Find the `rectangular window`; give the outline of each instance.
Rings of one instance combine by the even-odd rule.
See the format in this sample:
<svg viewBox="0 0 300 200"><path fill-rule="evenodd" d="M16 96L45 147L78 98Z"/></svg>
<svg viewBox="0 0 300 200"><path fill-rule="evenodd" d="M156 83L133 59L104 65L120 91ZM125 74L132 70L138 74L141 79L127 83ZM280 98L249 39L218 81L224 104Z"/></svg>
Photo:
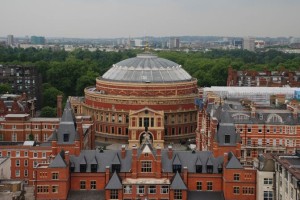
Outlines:
<svg viewBox="0 0 300 200"><path fill-rule="evenodd" d="M225 144L229 144L230 142L230 135L225 135Z"/></svg>
<svg viewBox="0 0 300 200"><path fill-rule="evenodd" d="M52 193L58 193L58 186L54 185L52 187Z"/></svg>
<svg viewBox="0 0 300 200"><path fill-rule="evenodd" d="M169 186L165 185L163 185L162 184L160 193L163 194L168 194L169 192Z"/></svg>
<svg viewBox="0 0 300 200"><path fill-rule="evenodd" d="M240 174L234 174L234 181L239 181L240 179Z"/></svg>
<svg viewBox="0 0 300 200"><path fill-rule="evenodd" d="M37 158L38 157L38 153L36 152L34 152L33 155L34 158Z"/></svg>
<svg viewBox="0 0 300 200"><path fill-rule="evenodd" d="M240 192L239 188L240 189L241 188L237 187L233 187L233 194L239 194Z"/></svg>
<svg viewBox="0 0 300 200"><path fill-rule="evenodd" d="M86 181L80 181L80 189L85 190L86 188Z"/></svg>
<svg viewBox="0 0 300 200"><path fill-rule="evenodd" d="M124 194L132 194L132 186L130 185L125 185L124 184L123 189Z"/></svg>
<svg viewBox="0 0 300 200"><path fill-rule="evenodd" d="M269 185L273 184L273 179L271 178L264 178L264 183L265 185Z"/></svg>
<svg viewBox="0 0 300 200"><path fill-rule="evenodd" d="M202 182L198 182L196 183L197 185L196 186L198 191L201 191L202 189Z"/></svg>
<svg viewBox="0 0 300 200"><path fill-rule="evenodd" d="M118 122L121 123L122 123L122 115L119 115L118 118Z"/></svg>
<svg viewBox="0 0 300 200"><path fill-rule="evenodd" d="M9 151L7 151L7 157L10 157L11 156L11 152Z"/></svg>
<svg viewBox="0 0 300 200"><path fill-rule="evenodd" d="M58 178L58 173L56 172L54 173L52 173L52 178L53 180L57 180Z"/></svg>
<svg viewBox="0 0 300 200"><path fill-rule="evenodd" d="M24 177L28 177L28 170L26 168L24 171Z"/></svg>
<svg viewBox="0 0 300 200"><path fill-rule="evenodd" d="M151 172L152 166L152 162L150 161L142 161L142 165L141 172Z"/></svg>
<svg viewBox="0 0 300 200"><path fill-rule="evenodd" d="M20 151L16 151L16 157L20 157Z"/></svg>
<svg viewBox="0 0 300 200"><path fill-rule="evenodd" d="M181 200L182 198L182 190L174 190L174 200Z"/></svg>
<svg viewBox="0 0 300 200"><path fill-rule="evenodd" d="M213 189L213 183L211 182L207 182L207 189L208 191L212 191Z"/></svg>
<svg viewBox="0 0 300 200"><path fill-rule="evenodd" d="M118 190L114 189L112 190L110 190L110 199L118 199Z"/></svg>
<svg viewBox="0 0 300 200"><path fill-rule="evenodd" d="M148 192L150 194L156 194L156 186L155 185L151 185L150 187L149 185Z"/></svg>
<svg viewBox="0 0 300 200"><path fill-rule="evenodd" d="M139 119L139 127L143 127L142 120L144 119L140 118Z"/></svg>
<svg viewBox="0 0 300 200"><path fill-rule="evenodd" d="M144 194L145 188L144 186L137 186L137 194Z"/></svg>
<svg viewBox="0 0 300 200"><path fill-rule="evenodd" d="M24 166L27 167L28 165L28 160L24 160Z"/></svg>
<svg viewBox="0 0 300 200"><path fill-rule="evenodd" d="M18 169L15 170L15 175L16 177L20 177L20 170Z"/></svg>
<svg viewBox="0 0 300 200"><path fill-rule="evenodd" d="M20 160L16 160L16 167L19 167L20 165Z"/></svg>
<svg viewBox="0 0 300 200"><path fill-rule="evenodd" d="M264 198L262 199L267 200L273 200L273 192L271 191L264 191Z"/></svg>
<svg viewBox="0 0 300 200"><path fill-rule="evenodd" d="M42 152L42 158L46 158L46 152Z"/></svg>
<svg viewBox="0 0 300 200"><path fill-rule="evenodd" d="M95 182L94 180L90 182L90 189L95 190L96 188L96 180Z"/></svg>

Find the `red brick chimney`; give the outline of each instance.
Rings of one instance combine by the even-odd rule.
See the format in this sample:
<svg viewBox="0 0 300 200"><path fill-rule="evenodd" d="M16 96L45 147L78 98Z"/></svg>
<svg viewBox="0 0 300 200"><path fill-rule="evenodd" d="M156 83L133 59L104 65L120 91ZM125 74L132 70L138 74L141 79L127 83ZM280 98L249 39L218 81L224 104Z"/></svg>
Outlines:
<svg viewBox="0 0 300 200"><path fill-rule="evenodd" d="M121 157L123 160L126 156L126 154L125 145L122 145L121 150Z"/></svg>
<svg viewBox="0 0 300 200"><path fill-rule="evenodd" d="M62 100L63 96L62 95L58 95L57 98L57 117L61 118L62 114Z"/></svg>
<svg viewBox="0 0 300 200"><path fill-rule="evenodd" d="M106 166L105 173L105 184L107 185L110 179L110 167L108 166Z"/></svg>
<svg viewBox="0 0 300 200"><path fill-rule="evenodd" d="M137 169L138 171L137 166L137 161L138 163L137 158L137 146L135 145L133 146L132 147L132 178L137 178Z"/></svg>
<svg viewBox="0 0 300 200"><path fill-rule="evenodd" d="M187 178L188 180L188 169L185 165L185 167L183 167L183 180L186 185L187 185L188 181Z"/></svg>
<svg viewBox="0 0 300 200"><path fill-rule="evenodd" d="M161 147L158 145L156 149L156 159L157 157L156 162L156 178L161 178L162 167L161 160L162 156L161 155Z"/></svg>
<svg viewBox="0 0 300 200"><path fill-rule="evenodd" d="M169 145L168 148L168 158L171 159L172 159L173 155L173 150L171 145Z"/></svg>

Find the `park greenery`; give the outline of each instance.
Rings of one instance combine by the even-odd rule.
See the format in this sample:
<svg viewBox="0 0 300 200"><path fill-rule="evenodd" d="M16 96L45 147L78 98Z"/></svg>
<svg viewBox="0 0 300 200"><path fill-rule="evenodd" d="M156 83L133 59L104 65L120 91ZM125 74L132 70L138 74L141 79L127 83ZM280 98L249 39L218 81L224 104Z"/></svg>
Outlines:
<svg viewBox="0 0 300 200"><path fill-rule="evenodd" d="M141 50L124 50L116 52L109 52L97 50L93 52L87 50L77 49L75 51L69 52L62 50L43 49L27 48L28 49L0 47L0 64L15 64L35 66L42 75L43 85L43 107L43 115L48 116L53 114L56 104L56 96L61 93L65 98L69 96L80 96L84 95L84 88L91 85L95 85L95 78L106 72L113 64L125 59L136 56L137 53L144 52ZM170 51L158 51L154 53L159 56L173 61L183 66L184 69L194 77L198 79L198 84L200 87L217 85L222 87L226 85L228 67L230 66L234 69L241 70L249 69L254 70L279 70L284 68L291 70L299 70L300 64L300 54L288 54L278 51L270 49L265 51L257 52L251 52L244 50L217 50L192 52ZM9 91L9 86L6 84L0 84L0 91Z"/></svg>

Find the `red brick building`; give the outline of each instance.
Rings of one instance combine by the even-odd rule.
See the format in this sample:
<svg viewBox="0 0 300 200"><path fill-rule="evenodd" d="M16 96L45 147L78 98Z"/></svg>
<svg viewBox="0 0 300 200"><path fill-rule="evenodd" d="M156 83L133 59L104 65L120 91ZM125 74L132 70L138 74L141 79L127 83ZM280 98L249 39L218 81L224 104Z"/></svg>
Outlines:
<svg viewBox="0 0 300 200"><path fill-rule="evenodd" d="M208 150L213 151L215 156L221 155L225 152L232 151L241 160L242 164L251 166L254 158L263 153L290 153L295 152L296 148L300 146L300 125L298 104L288 103L285 109L268 107L269 108L257 107L252 103L243 105L240 101L220 100L220 98L208 98L206 103L203 108L199 109L198 115L199 119L198 127L196 133L197 148L200 150Z"/></svg>
<svg viewBox="0 0 300 200"><path fill-rule="evenodd" d="M127 59L113 65L103 76L96 79L96 86L85 88L85 98L81 98L75 97L71 99L72 106L76 114L81 114L93 116L95 120L96 140L100 140L123 143L129 142L129 146L135 145L139 146L145 132L147 126L152 142L163 146L163 141L170 142L175 142L184 141L190 138L194 138L194 133L196 128L197 116L197 111L194 104L194 100L198 93L197 86L197 80L193 78L178 64L151 54L141 54L136 57Z"/></svg>
<svg viewBox="0 0 300 200"><path fill-rule="evenodd" d="M71 109L69 102L67 102L62 118L58 121L55 117L51 123L49 119L43 119L45 123L37 123L43 118L31 118L31 120L27 114L10 114L6 115L3 128L0 133L4 135L4 139L9 135L16 134L19 142L8 142L10 137L5 141L0 142L0 157L10 157L11 161L11 175L12 179L17 179L24 180L26 184L33 185L36 179L35 173L34 172L38 164L42 164L49 163L57 154L63 150L68 152L73 155L79 155L81 150L94 148L94 128L92 118L83 116L75 118ZM40 140L35 137L36 141L26 141L26 131L28 128L28 134L32 131L34 136L37 135L42 135L50 132L45 141L39 142ZM52 129L52 127L57 127L57 129Z"/></svg>
<svg viewBox="0 0 300 200"><path fill-rule="evenodd" d="M284 69L277 71L260 71L248 70L238 71L231 68L233 67L229 67L228 70L227 86L239 86L260 87L284 87L282 86L299 87L300 85L300 72L298 71L291 71Z"/></svg>

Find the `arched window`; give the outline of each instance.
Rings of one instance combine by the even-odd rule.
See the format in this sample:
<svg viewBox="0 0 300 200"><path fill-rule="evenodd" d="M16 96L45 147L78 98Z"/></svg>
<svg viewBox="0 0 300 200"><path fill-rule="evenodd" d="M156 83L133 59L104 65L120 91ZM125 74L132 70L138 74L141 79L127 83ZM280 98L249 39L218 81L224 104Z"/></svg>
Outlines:
<svg viewBox="0 0 300 200"><path fill-rule="evenodd" d="M267 118L267 122L269 123L273 123L271 122L276 123L282 123L283 122L282 117L281 117L277 114L269 114Z"/></svg>

